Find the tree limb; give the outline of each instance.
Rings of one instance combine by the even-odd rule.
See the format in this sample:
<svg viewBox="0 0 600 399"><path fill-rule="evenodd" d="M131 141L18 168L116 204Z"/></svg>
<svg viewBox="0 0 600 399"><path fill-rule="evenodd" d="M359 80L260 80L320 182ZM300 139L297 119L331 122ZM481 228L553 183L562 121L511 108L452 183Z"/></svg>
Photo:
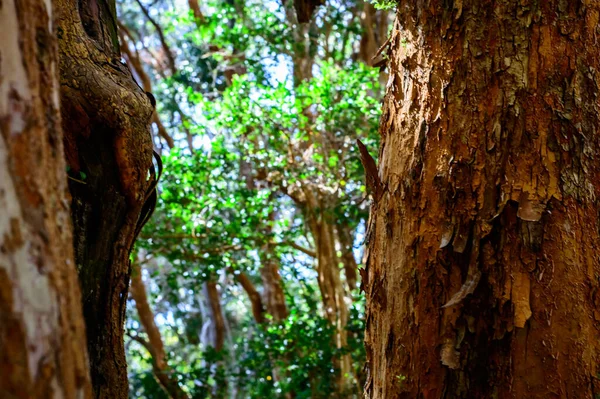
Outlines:
<svg viewBox="0 0 600 399"><path fill-rule="evenodd" d="M141 267L136 262L131 265L133 269L131 277L131 294L134 300L142 326L148 337L148 342L136 335L135 336L129 335L132 339L138 342L148 350L152 357L153 369L155 376L166 393L171 397L175 399L181 399L188 398L188 395L182 390L177 381L172 378L169 366L166 361L166 356L162 339L159 331L154 319L154 315L149 305L146 290L141 277Z"/></svg>
<svg viewBox="0 0 600 399"><path fill-rule="evenodd" d="M135 0L141 9L142 13L144 14L146 18L153 26L157 32L160 41L168 61L169 67L171 70L172 75L176 75L176 66L174 57L167 43L163 32L160 26L150 15L148 11L141 2L140 0Z"/></svg>

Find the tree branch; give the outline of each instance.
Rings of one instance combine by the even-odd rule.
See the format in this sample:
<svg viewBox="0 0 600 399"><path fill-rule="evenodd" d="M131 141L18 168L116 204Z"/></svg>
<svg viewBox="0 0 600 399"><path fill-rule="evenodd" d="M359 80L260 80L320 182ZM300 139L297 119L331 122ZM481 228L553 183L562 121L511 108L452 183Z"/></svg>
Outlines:
<svg viewBox="0 0 600 399"><path fill-rule="evenodd" d="M135 0L141 9L142 12L150 23L151 23L157 32L160 41L168 61L169 67L171 70L172 75L176 75L176 66L174 57L167 43L163 32L160 26L150 15L148 11L141 2L140 0Z"/></svg>
<svg viewBox="0 0 600 399"><path fill-rule="evenodd" d="M314 250L306 248L292 241L285 241L277 244L280 245L286 245L291 247L311 257L316 258L317 256L316 252Z"/></svg>
<svg viewBox="0 0 600 399"><path fill-rule="evenodd" d="M188 395L182 390L177 381L171 378L169 366L167 365L164 345L157 326L154 320L154 315L148 302L146 290L141 277L141 267L136 263L132 263L133 270L131 276L131 294L134 300L142 326L148 337L148 341L143 340L141 337L128 335L134 340L146 348L152 357L154 375L167 394L174 399L181 399L188 398Z"/></svg>
<svg viewBox="0 0 600 399"><path fill-rule="evenodd" d="M234 276L234 277L240 284L247 294L251 303L253 315L257 323L265 323L264 308L261 297L254 285L246 274L240 271L237 275L231 267L229 270Z"/></svg>
<svg viewBox="0 0 600 399"><path fill-rule="evenodd" d="M141 61L137 53L132 52L128 42L125 37L127 34L131 39L131 34L125 26L119 22L118 24L119 28L119 33L121 44L121 51L141 81L143 89L147 92L152 92L152 86L150 78L143 68ZM161 121L158 114L155 109L151 120L157 127L158 134L165 140L169 148L174 148L175 144L173 138L168 133Z"/></svg>

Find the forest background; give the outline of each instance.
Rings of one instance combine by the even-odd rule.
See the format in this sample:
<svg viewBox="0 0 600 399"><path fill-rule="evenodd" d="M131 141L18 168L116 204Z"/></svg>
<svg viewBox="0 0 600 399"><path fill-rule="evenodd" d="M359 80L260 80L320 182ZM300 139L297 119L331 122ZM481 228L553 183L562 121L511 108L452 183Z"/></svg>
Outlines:
<svg viewBox="0 0 600 399"><path fill-rule="evenodd" d="M377 130L386 75L380 48L386 41L393 12L360 0L330 1L302 24L291 1L234 0L202 2L123 0L117 3L121 51L137 82L157 99L153 122L154 144L163 158L164 170L158 186L160 196L152 219L142 231L132 258L134 266L126 326L126 348L131 397L158 398L176 397L307 398L360 396L364 382L364 301L359 276L369 204L357 138L375 156L378 146Z"/></svg>

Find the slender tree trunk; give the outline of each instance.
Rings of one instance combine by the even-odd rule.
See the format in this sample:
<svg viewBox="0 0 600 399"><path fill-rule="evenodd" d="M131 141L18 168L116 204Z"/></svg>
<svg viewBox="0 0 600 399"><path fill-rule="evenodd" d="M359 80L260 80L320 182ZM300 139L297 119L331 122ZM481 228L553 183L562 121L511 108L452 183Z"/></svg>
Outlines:
<svg viewBox="0 0 600 399"><path fill-rule="evenodd" d="M153 91L150 78L143 68L141 60L136 52L132 51L125 37L125 33L126 27L119 23L119 36L121 43L120 49L128 64L129 64L134 75L139 81L143 90L150 93ZM152 122L156 127L158 136L164 140L169 148L171 149L175 147L174 139L170 136L162 122L157 111L155 110L152 116Z"/></svg>
<svg viewBox="0 0 600 399"><path fill-rule="evenodd" d="M240 274L235 275L235 279L239 282L242 287L247 294L250 301L253 315L256 322L260 324L264 323L266 321L264 313L265 313L265 310L262 299L259 293L252 282L246 274L242 272L238 273Z"/></svg>
<svg viewBox="0 0 600 399"><path fill-rule="evenodd" d="M4 32L0 44L0 398L91 398L91 386L86 356L85 330L81 309L81 299L73 255L72 234L66 197L66 176L59 111L58 92L56 27L51 2L35 0L6 0L0 3L0 23Z"/></svg>
<svg viewBox="0 0 600 399"><path fill-rule="evenodd" d="M263 296L266 309L268 314L270 314L275 322L281 321L287 318L288 312L282 280L279 271L279 260L275 257L271 244L266 244L261 257L262 262L262 266L260 270L263 286Z"/></svg>
<svg viewBox="0 0 600 399"><path fill-rule="evenodd" d="M598 49L600 3L593 1L529 1L503 0L492 2L432 0L400 3L391 40L390 77L381 123L380 178L374 177L377 187L368 236L366 296L368 304L366 334L369 373L365 396L372 398L595 398L600 394L598 370L600 363L600 280L599 235L600 155L599 140L600 118L600 53Z"/></svg>
<svg viewBox="0 0 600 399"><path fill-rule="evenodd" d="M147 173L151 166L152 148L149 125L153 110L150 102L144 92L134 81L128 68L120 60L114 1L78 0L56 0L59 17L59 40L61 87L61 100L67 164L77 179L70 181L74 230L75 257L81 284L93 386L97 398L126 398L128 394L126 366L123 341L125 309L128 292L130 270L129 257L135 229L147 189Z"/></svg>
<svg viewBox="0 0 600 399"><path fill-rule="evenodd" d="M185 399L189 397L181 388L178 382L174 377L170 368L167 362L163 341L155 321L153 312L149 305L147 293L142 278L140 265L136 263L132 265L131 284L131 295L134 300L142 326L148 337L148 341L140 342L141 338L137 340L149 351L152 357L153 371L156 379L170 398L177 399Z"/></svg>
<svg viewBox="0 0 600 399"><path fill-rule="evenodd" d="M212 281L207 281L203 287L203 293L208 306L202 320L206 320L210 324L203 335L202 341L205 345L212 346L217 351L222 350L225 342L225 322L220 301L220 296L216 282Z"/></svg>
<svg viewBox="0 0 600 399"><path fill-rule="evenodd" d="M317 265L317 277L326 317L336 329L335 344L338 349L345 347L347 343L347 337L348 309L346 303L346 295L341 278L340 263L335 246L334 225L327 211L327 207L318 207L313 198L308 196L308 224L316 245ZM352 375L351 359L350 355L343 355L336 366L340 369L337 383L338 394L349 388Z"/></svg>
<svg viewBox="0 0 600 399"><path fill-rule="evenodd" d="M368 65L373 65L372 58L375 56L380 45L377 35L379 28L377 18L378 13L373 4L371 4L368 0L363 2L363 9L361 15L361 26L363 30L359 46L359 58Z"/></svg>
<svg viewBox="0 0 600 399"><path fill-rule="evenodd" d="M201 10L200 5L198 0L188 0L188 5L190 9L192 11L197 23L202 24L205 22L205 18Z"/></svg>
<svg viewBox="0 0 600 399"><path fill-rule="evenodd" d="M260 270L263 287L263 298L267 312L272 316L275 322L280 322L288 317L288 311L285 299L285 295L283 287L283 283L279 271L279 260L274 251L274 247L272 243L266 243L262 248L260 256L262 265ZM264 233L265 237L272 237L273 228L270 223L265 229ZM276 216L274 211L270 213L268 218L269 222L274 223Z"/></svg>
<svg viewBox="0 0 600 399"><path fill-rule="evenodd" d="M355 228L356 227L339 224L336 224L337 239L341 250L341 260L343 264L346 283L347 283L349 290L353 290L356 288L358 264L354 255L353 250L354 243L353 242L354 237L352 233Z"/></svg>

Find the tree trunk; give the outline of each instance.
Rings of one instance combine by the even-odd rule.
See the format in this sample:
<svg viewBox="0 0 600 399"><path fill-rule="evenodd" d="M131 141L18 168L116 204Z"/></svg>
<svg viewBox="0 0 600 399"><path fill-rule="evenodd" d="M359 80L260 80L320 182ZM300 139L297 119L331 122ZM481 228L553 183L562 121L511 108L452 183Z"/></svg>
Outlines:
<svg viewBox="0 0 600 399"><path fill-rule="evenodd" d="M153 371L156 379L166 393L170 398L177 399L187 399L188 395L183 391L168 365L163 342L159 329L155 322L154 314L149 304L146 289L142 278L141 267L138 263L132 264L131 283L131 295L135 302L135 304L141 324L148 337L147 342L136 336L135 339L143 345L148 351L152 358Z"/></svg>
<svg viewBox="0 0 600 399"><path fill-rule="evenodd" d="M152 164L152 143L149 131L152 106L144 92L134 81L128 68L120 60L114 1L80 0L56 0L58 13L62 116L65 135L65 153L70 173L77 175L69 184L72 197L75 256L82 290L84 315L86 321L92 383L97 398L126 398L128 394L127 376L123 342L125 309L128 292L130 270L129 255L137 222L146 196L148 171Z"/></svg>
<svg viewBox="0 0 600 399"><path fill-rule="evenodd" d="M347 344L347 338L348 308L346 304L346 294L341 280L340 263L335 246L334 223L328 211L328 207L323 206L322 202L318 204L312 196L307 195L307 204L308 224L316 246L317 264L316 263L317 278L326 317L336 328L335 344L338 349L344 348ZM335 366L340 369L337 384L337 393L341 393L350 387L352 375L351 358L348 354L341 357Z"/></svg>
<svg viewBox="0 0 600 399"><path fill-rule="evenodd" d="M283 288L283 284L279 270L279 260L275 255L271 244L266 244L261 254L262 266L260 270L263 286L263 295L266 311L272 316L275 322L280 322L288 317L288 311L285 299L285 294Z"/></svg>
<svg viewBox="0 0 600 399"><path fill-rule="evenodd" d="M274 250L274 245L269 242L262 246L260 253L261 265L260 271L263 288L263 299L267 313L270 314L275 322L279 322L287 318L289 315L285 299L285 294L283 284L279 270L279 266L280 260ZM268 221L265 227L264 236L270 238L273 234L273 225L275 225L276 215L275 211L269 212Z"/></svg>
<svg viewBox="0 0 600 399"><path fill-rule="evenodd" d="M202 343L207 346L213 347L217 351L221 351L223 348L225 340L225 321L220 301L220 296L216 282L212 281L208 281L203 284L203 295L206 300L208 306L203 315L203 320L205 320L205 325L203 326Z"/></svg>
<svg viewBox="0 0 600 399"><path fill-rule="evenodd" d="M400 3L391 39L390 77L381 124L380 176L382 190L373 203L368 238L366 295L368 305L366 335L369 375L366 385L367 398L595 398L600 392L597 367L600 363L600 259L597 252L599 241L600 150L598 136L600 109L600 53L597 46L600 9L599 2L550 0L543 2L501 0L493 2L432 0Z"/></svg>
<svg viewBox="0 0 600 399"><path fill-rule="evenodd" d="M335 227L337 234L337 241L339 244L341 251L341 260L343 264L345 277L346 282L350 291L354 290L356 288L358 264L357 263L353 251L353 233L355 226L342 225L341 223L337 223Z"/></svg>
<svg viewBox="0 0 600 399"><path fill-rule="evenodd" d="M38 0L5 0L0 5L0 23L4 29L0 45L0 398L91 398L91 387L86 357L85 332L81 310L81 299L73 255L72 234L66 197L66 178L58 100L57 52L54 20L52 3Z"/></svg>

